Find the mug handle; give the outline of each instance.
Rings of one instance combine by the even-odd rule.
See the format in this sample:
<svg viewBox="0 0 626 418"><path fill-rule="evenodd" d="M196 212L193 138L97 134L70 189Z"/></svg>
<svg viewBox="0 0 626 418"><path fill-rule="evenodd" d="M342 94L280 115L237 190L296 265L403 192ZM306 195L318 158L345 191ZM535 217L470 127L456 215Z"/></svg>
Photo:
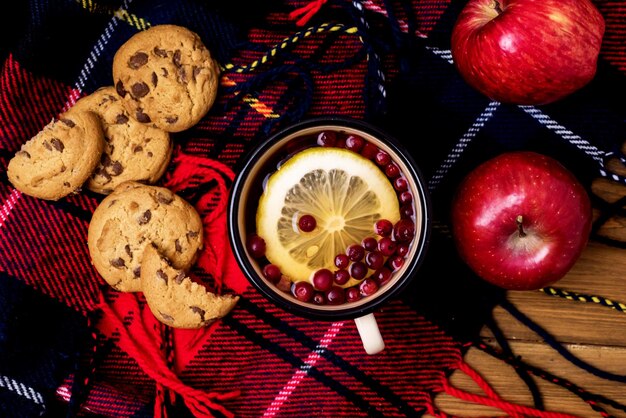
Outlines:
<svg viewBox="0 0 626 418"><path fill-rule="evenodd" d="M364 316L356 318L354 320L366 352L371 355L379 353L385 348L385 344L383 340L376 320L373 313L371 313Z"/></svg>

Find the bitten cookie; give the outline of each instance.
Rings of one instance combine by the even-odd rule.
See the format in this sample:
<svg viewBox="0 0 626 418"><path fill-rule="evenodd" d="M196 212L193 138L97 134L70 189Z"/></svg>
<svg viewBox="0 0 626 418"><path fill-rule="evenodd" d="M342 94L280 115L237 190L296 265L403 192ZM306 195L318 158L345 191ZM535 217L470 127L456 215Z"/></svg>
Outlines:
<svg viewBox="0 0 626 418"><path fill-rule="evenodd" d="M89 95L82 98L74 105L72 109L92 111L99 116L104 130L105 146L100 162L85 185L89 190L103 194L108 194L118 185L125 181L131 180L149 184L155 184L167 169L172 153L172 143L169 133L163 130L145 125L138 122L129 115L113 86L107 86L99 89Z"/></svg>
<svg viewBox="0 0 626 418"><path fill-rule="evenodd" d="M15 188L25 194L42 199L57 200L72 193L78 192L94 170L100 160L104 145L103 132L98 116L90 112L82 112L70 110L48 124L38 133L24 144L10 161L7 170L8 178Z"/></svg>
<svg viewBox="0 0 626 418"><path fill-rule="evenodd" d="M88 247L93 265L107 283L118 290L128 292L141 291L141 257L146 246L153 242L170 261L175 268L186 269L193 265L203 245L203 232L201 219L195 208L185 200L166 188L129 181L121 184L102 200L94 212L88 228Z"/></svg>
<svg viewBox="0 0 626 418"><path fill-rule="evenodd" d="M144 251L141 266L141 276L142 288L147 304L157 319L167 325L178 328L199 328L205 326L229 313L237 303L240 297L228 294L222 295L217 295L207 291L205 287L191 280L183 270L172 267L171 262L152 245L147 245Z"/></svg>
<svg viewBox="0 0 626 418"><path fill-rule="evenodd" d="M119 48L113 59L113 77L116 90L131 115L140 122L150 124L169 132L177 132L185 130L196 124L208 111L214 103L218 89L219 67L198 35L186 28L174 25L165 24L155 26L134 35Z"/></svg>

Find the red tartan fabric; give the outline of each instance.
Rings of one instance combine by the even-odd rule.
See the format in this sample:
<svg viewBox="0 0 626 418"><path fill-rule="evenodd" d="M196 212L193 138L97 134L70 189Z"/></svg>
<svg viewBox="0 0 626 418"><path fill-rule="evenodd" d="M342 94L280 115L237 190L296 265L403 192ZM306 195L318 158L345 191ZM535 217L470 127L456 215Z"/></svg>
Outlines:
<svg viewBox="0 0 626 418"><path fill-rule="evenodd" d="M87 377L79 414L109 417L180 416L191 413L200 416L281 417L303 416L388 417L419 416L426 411L437 413L432 398L446 387L449 372L462 366L465 333L454 328L459 318L446 318L453 325L449 329L418 308L426 296L412 295L392 301L376 314L388 348L373 357L364 352L353 321L315 322L287 313L267 301L251 287L237 266L227 240L226 205L229 188L248 151L274 131L306 116L335 114L376 121L384 114L387 92L378 88L394 84L407 64L418 56L408 46L394 40L412 32L415 39L444 40L459 5L448 1L391 2L374 0L358 2L327 2L302 26L297 26L288 14L310 2L268 2L259 16L244 15L254 5L244 2L218 6L191 1L176 3L140 1L67 2L52 7L45 1L29 10L32 26L5 56L0 75L0 234L0 272L94 321L95 354L87 353ZM161 183L192 200L204 220L206 245L193 273L217 292L235 292L242 297L231 315L203 330L167 330L151 315L141 294L123 294L110 289L91 265L86 243L88 222L101 197L86 191L53 203L22 195L7 182L5 171L9 160L22 144L79 97L109 83L111 59L117 47L137 31L158 23L184 24L200 33L225 67L216 104L198 126L177 135L173 162ZM438 109L442 102L461 103L468 114L449 112L452 123L442 124L441 131L457 141L459 134L445 129L470 125L487 101L466 90L438 55L434 64L427 60L409 75L429 80L433 88L402 102L419 113L422 107ZM626 48L621 1L596 1L608 24L601 58L622 77L626 67ZM59 51L65 62L37 62L37 56L24 52L29 47L44 56L48 38L35 30L38 24L55 30L75 48L72 53ZM71 402L74 372L67 370L54 393L66 403ZM427 129L410 132L403 132L423 154L433 145ZM486 310L493 302L471 281L461 286L455 301L464 299L464 291L477 293ZM81 24L66 30L45 17L57 13ZM440 291L436 313L453 307L452 296ZM444 282L457 272L445 271L431 280ZM435 152L423 162L437 164L444 157ZM515 131L503 117L503 138ZM252 69L250 65L268 56L268 63ZM448 77L453 80L449 86L437 84ZM451 93L450 85L460 88L462 94ZM72 39L61 35L74 30ZM317 30L306 32L307 24Z"/></svg>

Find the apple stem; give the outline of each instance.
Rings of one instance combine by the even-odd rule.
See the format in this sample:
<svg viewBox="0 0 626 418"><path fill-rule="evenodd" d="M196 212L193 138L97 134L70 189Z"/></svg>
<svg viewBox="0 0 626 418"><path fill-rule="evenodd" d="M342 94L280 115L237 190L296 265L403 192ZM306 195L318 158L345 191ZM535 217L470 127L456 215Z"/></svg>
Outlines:
<svg viewBox="0 0 626 418"><path fill-rule="evenodd" d="M496 0L495 0L491 3L491 7L499 14L503 12L502 8L501 7L500 2Z"/></svg>
<svg viewBox="0 0 626 418"><path fill-rule="evenodd" d="M522 215L518 215L516 218L516 221L518 229L519 237L525 237L526 235L523 228L523 217Z"/></svg>

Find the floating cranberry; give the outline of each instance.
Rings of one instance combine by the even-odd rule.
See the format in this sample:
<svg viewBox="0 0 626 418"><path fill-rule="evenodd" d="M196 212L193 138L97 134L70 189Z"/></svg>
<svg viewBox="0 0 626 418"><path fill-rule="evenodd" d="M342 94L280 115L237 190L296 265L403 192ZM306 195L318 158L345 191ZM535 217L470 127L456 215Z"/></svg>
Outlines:
<svg viewBox="0 0 626 418"><path fill-rule="evenodd" d="M273 264L268 264L263 267L263 274L267 280L268 280L274 284L278 283L278 282L281 278L282 274L279 267Z"/></svg>
<svg viewBox="0 0 626 418"><path fill-rule="evenodd" d="M400 257L404 257L408 254L409 250L409 245L406 243L399 243L395 252L395 255L402 256Z"/></svg>
<svg viewBox="0 0 626 418"><path fill-rule="evenodd" d="M315 292L312 299L313 303L317 305L325 305L327 301L326 298L325 294L321 292Z"/></svg>
<svg viewBox="0 0 626 418"><path fill-rule="evenodd" d="M338 285L342 285L346 284L349 280L350 278L350 274L347 270L343 269L340 269L334 272L334 283Z"/></svg>
<svg viewBox="0 0 626 418"><path fill-rule="evenodd" d="M359 289L356 287L351 287L345 290L345 292L346 302L353 302L357 301L362 298Z"/></svg>
<svg viewBox="0 0 626 418"><path fill-rule="evenodd" d="M316 226L316 220L313 216L309 214L305 214L300 217L298 223L298 228L304 232L310 232L314 230Z"/></svg>
<svg viewBox="0 0 626 418"><path fill-rule="evenodd" d="M385 166L385 173L387 177L392 179L398 177L400 174L400 170L398 166L395 163L391 162Z"/></svg>
<svg viewBox="0 0 626 418"><path fill-rule="evenodd" d="M334 262L335 266L340 269L344 269L348 267L350 262L350 261L349 257L345 254L339 254L335 257Z"/></svg>
<svg viewBox="0 0 626 418"><path fill-rule="evenodd" d="M405 191L408 189L408 185L407 181L405 177L400 176L400 177L395 178L393 184L396 191L401 192Z"/></svg>
<svg viewBox="0 0 626 418"><path fill-rule="evenodd" d="M355 151L353 152L359 153L363 147L365 143L364 139L358 136L354 135L349 135L345 140L345 147L350 150Z"/></svg>
<svg viewBox="0 0 626 418"><path fill-rule="evenodd" d="M404 257L395 255L397 256L390 257L387 263L391 268L394 272L398 270L404 265L405 259Z"/></svg>
<svg viewBox="0 0 626 418"><path fill-rule="evenodd" d="M334 274L330 270L326 269L320 269L315 271L313 275L313 285L316 290L325 291L329 290L333 284Z"/></svg>
<svg viewBox="0 0 626 418"><path fill-rule="evenodd" d="M366 142L363 146L361 150L361 155L366 158L371 160L374 161L379 150L376 146L368 142Z"/></svg>
<svg viewBox="0 0 626 418"><path fill-rule="evenodd" d="M378 291L379 287L378 283L377 282L374 278L368 277L360 283L359 288L361 295L365 296L369 296L372 295Z"/></svg>
<svg viewBox="0 0 626 418"><path fill-rule="evenodd" d="M396 251L397 247L397 243L389 237L382 237L378 242L378 250L381 254L385 256L389 256L393 255Z"/></svg>
<svg viewBox="0 0 626 418"><path fill-rule="evenodd" d="M309 282L303 281L298 281L291 286L291 291L295 298L301 301L306 302L311 301L313 297L315 292L313 286Z"/></svg>
<svg viewBox="0 0 626 418"><path fill-rule="evenodd" d="M381 252L377 251L371 251L373 252L368 252L368 253L365 258L365 262L368 267L373 270L380 268L384 265L385 259L385 258Z"/></svg>
<svg viewBox="0 0 626 418"><path fill-rule="evenodd" d="M413 216L414 212L412 204L408 203L401 206L400 209L401 218L410 218Z"/></svg>
<svg viewBox="0 0 626 418"><path fill-rule="evenodd" d="M380 267L382 268L376 270L373 275L372 277L375 279L379 286L381 286L385 284L391 279L392 275L392 271L389 269L385 267Z"/></svg>
<svg viewBox="0 0 626 418"><path fill-rule="evenodd" d="M326 299L329 305L337 305L341 304L345 302L345 293L344 289L338 286L334 286L326 292Z"/></svg>
<svg viewBox="0 0 626 418"><path fill-rule="evenodd" d="M373 251L377 249L378 242L377 241L374 237L367 237L362 240L361 244L364 248L365 250L369 251Z"/></svg>
<svg viewBox="0 0 626 418"><path fill-rule="evenodd" d="M391 158L389 154L388 153L384 151L379 149L375 156L375 159L374 159L377 164L381 166L385 166L391 162Z"/></svg>
<svg viewBox="0 0 626 418"><path fill-rule="evenodd" d="M379 219L379 220L375 222L374 229L376 234L380 236L386 237L390 236L393 230L393 226L392 222L386 219Z"/></svg>
<svg viewBox="0 0 626 418"><path fill-rule="evenodd" d="M335 146L337 140L336 137L336 133L332 131L323 131L318 134L317 139L317 143L318 145L326 147L330 147Z"/></svg>
<svg viewBox="0 0 626 418"><path fill-rule="evenodd" d="M415 234L415 226L413 222L409 219L400 219L394 227L393 237L396 241L403 242L410 242L414 238Z"/></svg>
<svg viewBox="0 0 626 418"><path fill-rule="evenodd" d="M364 247L358 244L353 244L349 246L348 246L346 250L346 254L352 262L353 261L358 261L362 260L365 254L365 250Z"/></svg>
<svg viewBox="0 0 626 418"><path fill-rule="evenodd" d="M368 269L365 263L359 261L351 264L349 268L349 272L351 276L352 277L357 280L359 280L363 279L366 275L368 271Z"/></svg>
<svg viewBox="0 0 626 418"><path fill-rule="evenodd" d="M413 198L412 194L408 191L404 191L399 194L398 199L401 204L407 204L412 202Z"/></svg>
<svg viewBox="0 0 626 418"><path fill-rule="evenodd" d="M247 249L250 254L253 258L257 259L261 258L265 256L266 248L266 244L263 238L255 234L253 234L248 237L247 244Z"/></svg>

